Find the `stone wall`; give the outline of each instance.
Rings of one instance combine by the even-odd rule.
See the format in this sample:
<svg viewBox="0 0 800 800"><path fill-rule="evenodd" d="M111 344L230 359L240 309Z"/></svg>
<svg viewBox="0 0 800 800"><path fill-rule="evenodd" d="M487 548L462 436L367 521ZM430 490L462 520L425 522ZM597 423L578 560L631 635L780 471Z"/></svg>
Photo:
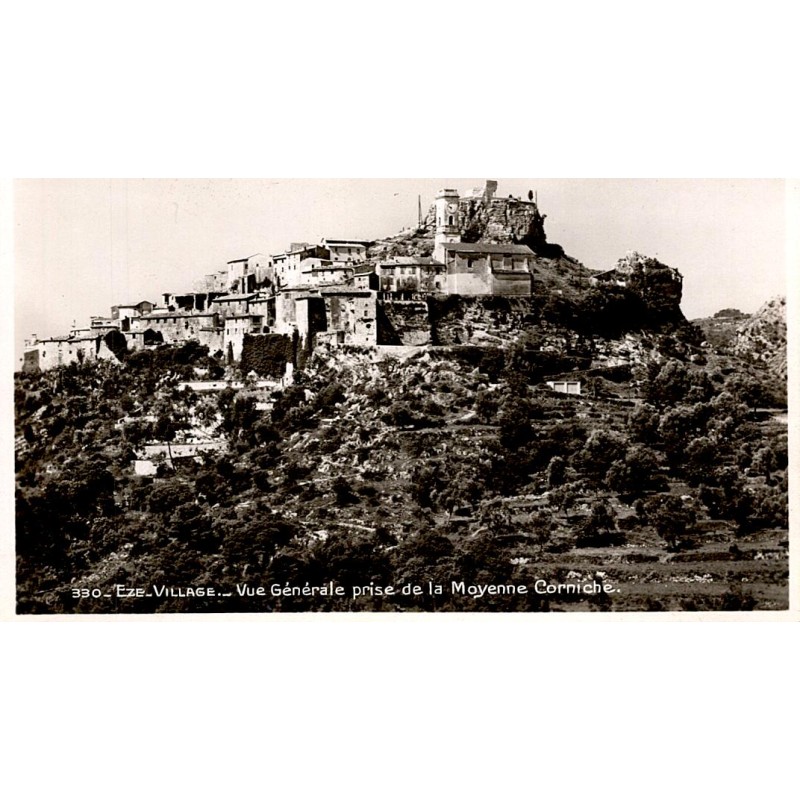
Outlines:
<svg viewBox="0 0 800 800"><path fill-rule="evenodd" d="M492 275L492 293L497 296L505 296L530 297L531 291L532 279L530 273L516 272L494 272Z"/></svg>
<svg viewBox="0 0 800 800"><path fill-rule="evenodd" d="M385 345L411 345L416 346L429 344L431 339L427 302L419 300L411 301L378 301L377 308L378 338L378 344Z"/></svg>
<svg viewBox="0 0 800 800"><path fill-rule="evenodd" d="M435 345L479 344L498 344L515 340L521 330L525 328L535 309L535 301L528 297L470 297L451 296L444 298L429 298L428 302L431 331L431 343Z"/></svg>

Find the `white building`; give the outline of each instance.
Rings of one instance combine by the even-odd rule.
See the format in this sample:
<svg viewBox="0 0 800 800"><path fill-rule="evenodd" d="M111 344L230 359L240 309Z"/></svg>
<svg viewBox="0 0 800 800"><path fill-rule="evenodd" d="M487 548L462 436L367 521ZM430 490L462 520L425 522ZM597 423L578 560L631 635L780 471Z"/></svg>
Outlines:
<svg viewBox="0 0 800 800"><path fill-rule="evenodd" d="M330 259L335 262L350 264L358 264L367 261L367 248L371 242L358 240L347 240L331 239L323 238L322 245L330 251Z"/></svg>

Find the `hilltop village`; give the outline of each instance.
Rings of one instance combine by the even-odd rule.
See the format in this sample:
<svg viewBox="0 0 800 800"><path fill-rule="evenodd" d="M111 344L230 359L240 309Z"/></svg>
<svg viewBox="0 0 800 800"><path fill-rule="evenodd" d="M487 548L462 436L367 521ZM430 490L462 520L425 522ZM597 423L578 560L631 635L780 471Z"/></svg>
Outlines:
<svg viewBox="0 0 800 800"><path fill-rule="evenodd" d="M285 252L272 255L255 254L228 262L225 268L205 276L191 292L162 294L159 302L151 298L113 306L109 316L93 316L88 327L73 328L67 335L40 339L34 335L24 343L23 371L36 371L76 362L115 358L122 352L193 340L208 347L210 353L239 362L246 336L295 335L309 351L317 344L342 345L419 345L428 343L426 297L449 295L531 297L536 254L527 243L544 242L543 219L533 198L496 197L497 182L491 181L462 198L455 189L442 189L433 206L411 236L376 241L324 238L318 243L291 243Z"/></svg>
<svg viewBox="0 0 800 800"><path fill-rule="evenodd" d="M632 251L606 272L591 271L547 239L535 195L499 198L491 181L467 194L445 188L414 227L378 241L327 238L291 244L283 253L234 259L187 291L120 305L66 336L30 342L15 380L18 613L333 610L730 610L787 608L786 302L773 300L751 317L731 308L691 325L681 313L682 278L676 269ZM356 588L380 586L529 586L530 593L473 597L454 587L446 596L355 596ZM322 586L333 581L347 596L256 596L256 588ZM597 583L616 587L584 595L562 594L558 586ZM163 586L213 589L214 594L163 594ZM152 587L135 603L116 587ZM542 583L560 594L535 594Z"/></svg>

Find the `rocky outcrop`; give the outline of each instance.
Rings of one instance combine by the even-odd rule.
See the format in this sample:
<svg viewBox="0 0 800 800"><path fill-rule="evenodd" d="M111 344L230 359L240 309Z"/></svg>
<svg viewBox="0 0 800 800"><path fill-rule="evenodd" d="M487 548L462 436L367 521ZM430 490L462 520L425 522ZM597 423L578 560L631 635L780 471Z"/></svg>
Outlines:
<svg viewBox="0 0 800 800"><path fill-rule="evenodd" d="M529 298L462 297L453 295L445 298L428 298L432 343L438 345L479 344L495 346L506 346L516 340L521 332L535 319L535 301Z"/></svg>
<svg viewBox="0 0 800 800"><path fill-rule="evenodd" d="M540 213L536 203L511 197L505 198L466 197L459 200L461 240L466 243L483 242L497 244L523 244L529 247L539 256L557 259L565 254L560 245L548 243L544 227L545 216ZM434 246L435 224L435 209L432 205L422 223L415 231L375 242L369 252L370 257L379 259L400 256L427 256L432 254Z"/></svg>
<svg viewBox="0 0 800 800"><path fill-rule="evenodd" d="M430 344L430 325L428 317L428 305L423 301L377 301L378 344L385 345L395 345L417 346Z"/></svg>
<svg viewBox="0 0 800 800"><path fill-rule="evenodd" d="M465 198L460 201L462 241L470 243L480 241L497 244L521 244L529 246L536 254L552 257L563 255L563 249L556 245L548 245L544 225L545 215L540 214L537 204L511 197L487 200L483 198Z"/></svg>
<svg viewBox="0 0 800 800"><path fill-rule="evenodd" d="M778 377L785 381L787 377L787 344L786 297L778 297L770 300L738 328L734 345L734 352L739 355L764 364Z"/></svg>
<svg viewBox="0 0 800 800"><path fill-rule="evenodd" d="M614 269L595 275L594 279L599 284L614 284L623 286L640 297L654 322L685 321L680 308L683 278L679 271L664 264L653 258L631 251L618 261Z"/></svg>

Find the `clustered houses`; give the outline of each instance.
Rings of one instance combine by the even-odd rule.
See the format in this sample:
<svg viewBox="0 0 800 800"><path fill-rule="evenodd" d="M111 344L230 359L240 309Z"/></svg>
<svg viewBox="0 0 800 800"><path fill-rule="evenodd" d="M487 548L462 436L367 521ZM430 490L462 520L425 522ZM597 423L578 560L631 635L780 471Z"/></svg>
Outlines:
<svg viewBox="0 0 800 800"><path fill-rule="evenodd" d="M309 345L319 341L331 344L372 345L379 343L380 304L393 301L424 300L425 296L435 294L530 296L534 254L527 246L512 244L463 243L460 232L464 207L456 190L442 189L435 199L435 236L432 256L400 256L370 260L371 241L323 238L320 244L292 243L285 252L269 256L257 254L228 262L225 268L205 276L190 293L162 295L161 305L148 301L112 306L110 317L92 317L90 328L73 330L69 336L26 341L23 370L46 369L71 362L113 357L121 348L136 349L195 340L209 347L210 353L240 359L245 336L264 334L296 334ZM486 203L492 203L496 182L488 181L482 195Z"/></svg>

